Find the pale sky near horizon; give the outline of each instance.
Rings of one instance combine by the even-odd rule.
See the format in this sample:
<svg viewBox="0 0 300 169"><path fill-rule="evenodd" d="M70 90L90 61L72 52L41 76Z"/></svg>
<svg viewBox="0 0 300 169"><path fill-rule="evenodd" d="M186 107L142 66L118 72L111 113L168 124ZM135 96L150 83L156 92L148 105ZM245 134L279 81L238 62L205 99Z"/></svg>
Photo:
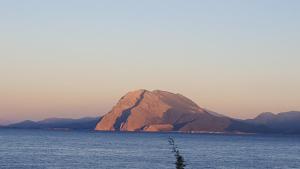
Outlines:
<svg viewBox="0 0 300 169"><path fill-rule="evenodd" d="M44 1L32 0L24 1L10 0L0 2L0 120L18 120L31 119L36 120L51 117L70 117L95 116L104 114L117 102L120 97L129 91L142 88L150 90L159 89L183 94L201 106L232 117L243 118L250 118L262 112L279 112L293 110L300 110L300 9L300 1L294 0L281 1L277 0L230 0L226 1L208 0L199 1L169 0L157 0L145 1L141 0L115 1L82 1L60 0Z"/></svg>

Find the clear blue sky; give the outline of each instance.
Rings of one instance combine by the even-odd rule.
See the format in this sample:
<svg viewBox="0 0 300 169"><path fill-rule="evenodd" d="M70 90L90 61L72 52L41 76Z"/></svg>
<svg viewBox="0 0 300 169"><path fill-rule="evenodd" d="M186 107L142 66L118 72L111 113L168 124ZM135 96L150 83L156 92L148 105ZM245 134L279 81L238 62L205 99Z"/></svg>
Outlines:
<svg viewBox="0 0 300 169"><path fill-rule="evenodd" d="M0 119L39 119L52 116L65 117L96 116L106 113L126 91L142 88L151 90L160 89L182 94L192 99L201 106L235 117L248 118L264 111L277 111L300 110L300 48L300 1L295 0L279 1L273 0L199 1L167 0L89 1L54 0L48 1L30 0L24 1L8 0L0 2Z"/></svg>

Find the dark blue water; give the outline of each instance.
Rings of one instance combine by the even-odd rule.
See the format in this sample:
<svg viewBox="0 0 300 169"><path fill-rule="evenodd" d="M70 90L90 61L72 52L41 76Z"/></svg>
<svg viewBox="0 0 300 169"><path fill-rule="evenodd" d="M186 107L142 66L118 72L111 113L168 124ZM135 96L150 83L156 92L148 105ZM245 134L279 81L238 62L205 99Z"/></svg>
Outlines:
<svg viewBox="0 0 300 169"><path fill-rule="evenodd" d="M300 168L300 136L240 135L187 134L171 133L123 133L101 132L75 131L55 131L33 130L0 130L0 169L91 169L153 169L175 169L174 164L175 160L167 140L169 136L174 137L180 151L186 160L188 164L186 168L195 169L262 169L277 169Z"/></svg>

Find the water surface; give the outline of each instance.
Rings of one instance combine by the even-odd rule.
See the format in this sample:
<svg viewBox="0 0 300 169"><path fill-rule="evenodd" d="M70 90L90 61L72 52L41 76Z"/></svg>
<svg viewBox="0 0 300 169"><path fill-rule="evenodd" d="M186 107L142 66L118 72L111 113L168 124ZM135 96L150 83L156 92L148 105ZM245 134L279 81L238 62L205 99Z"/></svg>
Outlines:
<svg viewBox="0 0 300 169"><path fill-rule="evenodd" d="M5 129L0 129L0 168L5 169L100 169L175 169L174 164L175 160L167 141L170 136L174 138L182 154L187 162L187 169L274 169L279 169L300 168L300 136L276 135L236 135L214 134L194 134L172 133L131 133L109 132L73 131L22 130Z"/></svg>

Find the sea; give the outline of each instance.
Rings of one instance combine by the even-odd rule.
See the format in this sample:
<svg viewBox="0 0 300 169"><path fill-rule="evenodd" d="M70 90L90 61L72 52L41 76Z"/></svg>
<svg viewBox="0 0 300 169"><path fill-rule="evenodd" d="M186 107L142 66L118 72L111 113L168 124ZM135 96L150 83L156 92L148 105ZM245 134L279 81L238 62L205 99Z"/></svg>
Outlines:
<svg viewBox="0 0 300 169"><path fill-rule="evenodd" d="M184 158L186 165L185 169L296 169L300 169L300 136L292 135L262 135L254 134L250 135L218 134L159 133L119 132L72 131L38 130L14 129L0 129L0 169L176 169L175 162L176 160L168 141L170 137L174 139L179 152Z"/></svg>

